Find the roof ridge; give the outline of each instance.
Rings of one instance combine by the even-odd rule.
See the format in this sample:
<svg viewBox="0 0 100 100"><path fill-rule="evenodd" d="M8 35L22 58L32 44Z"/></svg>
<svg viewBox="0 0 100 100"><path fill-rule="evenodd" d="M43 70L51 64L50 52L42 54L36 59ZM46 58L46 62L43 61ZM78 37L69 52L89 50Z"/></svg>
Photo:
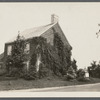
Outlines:
<svg viewBox="0 0 100 100"><path fill-rule="evenodd" d="M42 27L44 27L55 24L56 23L52 23L44 25L43 25L30 28L25 29L24 31L37 28ZM22 30L22 32L23 32L23 31Z"/></svg>

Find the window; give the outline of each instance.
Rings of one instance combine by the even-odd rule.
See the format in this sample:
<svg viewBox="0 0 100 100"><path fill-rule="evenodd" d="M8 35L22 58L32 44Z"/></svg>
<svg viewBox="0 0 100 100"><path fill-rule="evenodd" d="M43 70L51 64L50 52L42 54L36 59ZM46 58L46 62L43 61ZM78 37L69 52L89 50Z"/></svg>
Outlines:
<svg viewBox="0 0 100 100"><path fill-rule="evenodd" d="M26 54L29 54L30 46L30 45L31 44L27 43L25 48L24 51Z"/></svg>
<svg viewBox="0 0 100 100"><path fill-rule="evenodd" d="M12 50L12 46L10 44L7 49L7 55L11 55Z"/></svg>

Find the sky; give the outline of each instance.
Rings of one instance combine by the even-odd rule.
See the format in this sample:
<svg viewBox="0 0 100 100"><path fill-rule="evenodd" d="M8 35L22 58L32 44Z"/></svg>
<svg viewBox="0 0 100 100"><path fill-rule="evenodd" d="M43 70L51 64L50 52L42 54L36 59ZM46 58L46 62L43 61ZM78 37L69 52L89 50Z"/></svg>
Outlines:
<svg viewBox="0 0 100 100"><path fill-rule="evenodd" d="M60 2L54 3L29 3L25 2L27 3L0 3L0 53L4 52L4 44L12 38L16 36L18 33L19 30L21 32L27 29L44 25L52 23L51 22L51 15L53 14L57 14L55 15L59 16L59 24L61 27L66 37L73 48L72 51L72 59L75 58L77 62L78 68L82 68L90 66L90 63L94 60L98 62L99 62L100 58L100 37L98 38L96 37L96 33L100 28L100 26L97 25L100 24L100 3L58 3Z"/></svg>

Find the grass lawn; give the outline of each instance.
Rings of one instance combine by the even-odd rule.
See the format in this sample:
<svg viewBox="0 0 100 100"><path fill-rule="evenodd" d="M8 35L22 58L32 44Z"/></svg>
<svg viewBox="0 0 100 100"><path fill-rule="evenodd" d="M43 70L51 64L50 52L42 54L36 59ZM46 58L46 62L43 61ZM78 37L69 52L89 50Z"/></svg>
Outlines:
<svg viewBox="0 0 100 100"><path fill-rule="evenodd" d="M35 80L31 80L27 81L29 80L19 79L7 80L2 77L0 77L0 91L5 90L13 90L24 89L39 88L52 87L67 86L72 85L76 85L87 84L96 83L100 82L100 79L95 78L91 78L91 81L89 82L80 82L76 80L70 81L65 81L67 80L56 78L58 77L52 78L47 78Z"/></svg>

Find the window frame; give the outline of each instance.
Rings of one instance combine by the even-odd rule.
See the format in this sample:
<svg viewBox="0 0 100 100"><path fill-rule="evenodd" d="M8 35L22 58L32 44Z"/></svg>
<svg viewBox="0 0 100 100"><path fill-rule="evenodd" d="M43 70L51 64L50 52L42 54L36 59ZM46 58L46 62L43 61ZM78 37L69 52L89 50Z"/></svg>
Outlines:
<svg viewBox="0 0 100 100"><path fill-rule="evenodd" d="M7 48L7 54L9 57L12 53L12 45L8 45Z"/></svg>

